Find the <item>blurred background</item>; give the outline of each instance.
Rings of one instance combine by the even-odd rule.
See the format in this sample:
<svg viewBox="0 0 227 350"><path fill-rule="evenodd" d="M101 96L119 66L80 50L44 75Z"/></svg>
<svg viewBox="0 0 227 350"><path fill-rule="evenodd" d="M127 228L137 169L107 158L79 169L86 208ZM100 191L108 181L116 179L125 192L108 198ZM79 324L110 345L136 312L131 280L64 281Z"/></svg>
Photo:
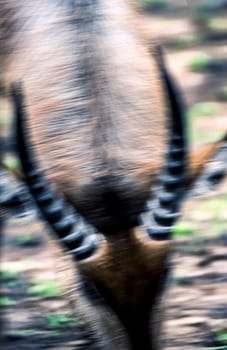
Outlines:
<svg viewBox="0 0 227 350"><path fill-rule="evenodd" d="M8 208L3 241L4 245L1 269L1 281L3 285L3 293L0 299L0 311L5 315L4 329L6 349L61 349L64 343L64 349L72 350L77 345L79 350L86 346L86 341L81 340L81 325L70 305L70 297L65 295L67 280L64 265L60 263L56 248L47 240L43 223L37 219L37 214L29 198L24 205L22 198L27 198L25 190L16 179L20 175L17 158L14 153L14 141L12 131L13 109L3 94L0 99L0 116L1 144L4 151L0 175L0 206ZM182 219L175 227L176 252L173 257L175 267L171 278L172 284L167 296L167 306L165 328L165 348L169 350L183 349L227 349L227 187L226 177L216 188L210 185L210 178L216 183L226 170L227 158L226 148L223 147L216 155L214 161L207 167L206 172L194 188L184 206ZM141 0L142 14L147 35L155 39L164 46L169 69L182 89L187 106L188 135L191 147L195 148L221 138L227 129L227 0ZM20 209L12 209L13 203L20 203ZM61 273L63 267L63 278Z"/></svg>

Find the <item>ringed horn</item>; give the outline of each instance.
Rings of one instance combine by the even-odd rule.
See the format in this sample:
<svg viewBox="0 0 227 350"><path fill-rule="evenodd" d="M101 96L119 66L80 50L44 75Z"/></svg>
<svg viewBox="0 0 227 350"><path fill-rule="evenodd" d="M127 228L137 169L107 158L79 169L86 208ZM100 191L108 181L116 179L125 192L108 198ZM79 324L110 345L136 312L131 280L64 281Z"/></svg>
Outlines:
<svg viewBox="0 0 227 350"><path fill-rule="evenodd" d="M167 153L165 166L161 178L160 185L154 200L147 203L148 211L142 218L143 221L149 235L152 239L159 240L169 239L171 236L172 226L178 217L178 211L184 192L183 190L185 178L187 159L187 153L186 134L184 116L185 118L185 110L183 100L177 85L169 74L166 68L161 47L157 46L157 60L166 91L169 107L168 130L169 128L169 144Z"/></svg>
<svg viewBox="0 0 227 350"><path fill-rule="evenodd" d="M94 229L73 209L68 207L68 204L53 191L41 170L40 170L30 147L27 132L25 104L22 89L22 84L18 82L12 86L12 94L15 106L17 133L18 151L27 186L43 216L59 239L65 248L76 260L85 259L92 255L98 244L95 238ZM171 234L172 226L178 216L178 209L182 196L186 164L187 148L185 143L184 116L184 111L180 96L177 88L166 69L161 50L161 48L157 48L159 67L165 86L169 107L169 143L165 167L155 199L148 201L147 206L148 210L141 215L141 220L147 232L152 239L157 240L165 240L171 238Z"/></svg>
<svg viewBox="0 0 227 350"><path fill-rule="evenodd" d="M77 260L84 259L90 256L96 248L96 244L91 226L87 224L79 214L72 210L70 214L66 204L50 187L42 172L37 165L34 156L29 148L29 144L26 132L27 128L26 121L26 115L21 83L15 83L12 89L12 95L14 100L15 106L17 137L17 146L26 183L33 198L45 220L47 221L65 249L70 252L73 257Z"/></svg>

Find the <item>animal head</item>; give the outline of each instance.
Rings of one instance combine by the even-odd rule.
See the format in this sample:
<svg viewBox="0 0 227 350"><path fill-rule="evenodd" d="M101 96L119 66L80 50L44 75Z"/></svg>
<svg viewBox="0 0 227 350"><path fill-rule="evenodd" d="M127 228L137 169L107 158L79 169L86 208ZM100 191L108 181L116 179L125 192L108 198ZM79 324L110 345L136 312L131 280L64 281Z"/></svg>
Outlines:
<svg viewBox="0 0 227 350"><path fill-rule="evenodd" d="M120 219L113 227L107 226L92 225L73 208L68 208L63 199L51 189L47 179L39 168L36 157L32 152L27 130L26 107L21 84L15 84L13 88L13 95L17 120L18 149L25 176L26 182L39 208L66 251L70 253L78 265L81 278L78 282L82 287L83 292L88 295L84 303L84 307L89 309L89 315L94 314L91 327L97 326L97 314L105 315L103 303L115 314L118 319L113 322L120 323L120 329L125 329L127 336L125 341L132 349L152 349L157 346L156 328L159 321L159 301L165 282L168 270L168 259L172 226L177 217L179 205L182 198L187 153L183 117L183 111L176 87L166 71L161 52L159 51L159 64L165 86L170 107L169 120L169 144L166 160L161 179L154 198L150 199L136 221L127 220L125 213L118 213L117 202L110 203L111 207L117 212L116 220ZM111 327L111 321L104 316L105 322ZM98 238L97 233L103 234L103 240ZM111 339L114 345L116 340ZM101 324L101 328L105 326Z"/></svg>
<svg viewBox="0 0 227 350"><path fill-rule="evenodd" d="M70 2L40 1L32 3L27 0L17 2L3 1L11 8L12 22L19 28L18 32L12 31L10 38L12 53L8 55L8 80L21 82L13 84L13 99L17 120L18 149L26 183L39 209L67 253L71 255L77 271L75 285L75 291L78 298L77 308L86 322L97 349L110 349L157 350L160 346L160 301L169 267L168 260L171 244L172 225L176 220L186 184L188 159L183 107L178 90L166 69L160 49L153 49L151 54L138 33L131 13L127 11L126 1L121 0L109 1L74 1ZM15 5L19 11L12 11ZM194 173L199 173L196 165Z"/></svg>

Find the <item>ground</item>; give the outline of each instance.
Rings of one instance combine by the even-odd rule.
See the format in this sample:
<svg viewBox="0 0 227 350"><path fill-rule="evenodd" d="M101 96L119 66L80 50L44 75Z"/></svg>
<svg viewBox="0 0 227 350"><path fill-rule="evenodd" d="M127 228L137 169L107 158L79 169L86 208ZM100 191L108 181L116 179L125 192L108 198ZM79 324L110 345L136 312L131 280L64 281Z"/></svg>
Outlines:
<svg viewBox="0 0 227 350"><path fill-rule="evenodd" d="M213 169L223 169L226 163L226 148L216 158L215 163L211 164L184 206L182 219L175 231L176 248L172 258L173 267L168 289L165 295L166 309L163 338L164 348L168 350L227 349L227 181L225 180L215 190L209 191L206 181ZM54 243L50 241L47 229L39 219L31 203L23 215L16 215L10 211L6 214L6 222L4 226L1 270L3 286L0 302L0 310L4 320L2 327L2 343L5 349L37 350L44 349L69 350L86 348L90 340L83 338L83 328L71 301L70 283L72 271L67 271L65 262ZM217 139L227 128L227 97L224 93L226 86L227 60L227 35L223 35L223 25L227 33L226 13L222 10L214 13L204 29L204 23L192 22L192 16L181 1L173 1L176 6L174 11L160 11L154 14L144 15L145 30L165 44L168 66L182 88L189 108L188 117L192 147ZM13 188L14 183L1 174L1 188ZM2 116L3 121L9 113L6 101L1 101L4 105ZM211 65L207 64L207 57L213 60ZM214 33L216 33L215 41L211 38ZM3 122L3 126L7 129L7 123ZM208 24L212 29L212 34L208 28ZM193 198L199 194L203 196Z"/></svg>
<svg viewBox="0 0 227 350"><path fill-rule="evenodd" d="M43 224L37 217L36 211L30 209L25 216L19 217L9 215L4 229L2 275L4 296L0 300L5 306L1 306L4 322L4 340L7 350L18 348L24 350L57 349L61 350L85 349L89 342L83 338L83 328L71 301L72 297L70 290L70 275L72 270L67 271L67 264L54 243L49 238L49 234ZM166 309L163 338L165 342L165 350L171 350L184 349L188 350L203 349L227 349L226 335L227 309L226 305L227 275L227 232L226 227L227 215L224 205L227 195L225 182L218 189L206 198L194 199L189 200L185 206L183 218L176 234L176 245L172 260L173 267L168 289L165 295ZM181 236L185 229L192 232L187 237Z"/></svg>

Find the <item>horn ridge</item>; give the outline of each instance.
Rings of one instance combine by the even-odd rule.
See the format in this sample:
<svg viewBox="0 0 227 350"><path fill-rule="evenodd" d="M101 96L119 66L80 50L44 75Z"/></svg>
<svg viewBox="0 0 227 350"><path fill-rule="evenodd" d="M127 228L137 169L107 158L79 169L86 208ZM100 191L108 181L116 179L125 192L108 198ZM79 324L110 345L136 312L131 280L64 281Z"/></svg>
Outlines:
<svg viewBox="0 0 227 350"><path fill-rule="evenodd" d="M52 202L53 204L53 197L51 192L50 194L50 190L49 192L41 193L37 195L37 201L41 204L45 206L47 206L51 204Z"/></svg>
<svg viewBox="0 0 227 350"><path fill-rule="evenodd" d="M165 189L168 190L172 191L173 190L177 190L177 187L178 189L180 182L181 184L183 180L183 176L180 174L174 175L176 176L166 173L161 178L162 184Z"/></svg>
<svg viewBox="0 0 227 350"><path fill-rule="evenodd" d="M170 145L170 151L169 149L168 156L169 160L172 159L174 159L182 161L182 156L183 158L186 151L182 146L177 146L174 144L175 145Z"/></svg>
<svg viewBox="0 0 227 350"><path fill-rule="evenodd" d="M177 176L182 171L184 167L184 162L183 162L180 160L174 160L170 161L170 159L167 164L167 171L173 175Z"/></svg>
<svg viewBox="0 0 227 350"><path fill-rule="evenodd" d="M162 209L164 208L158 208L160 209L156 209L153 214L153 217L156 223L162 226L168 226L168 227L172 225L175 221L179 214L172 212L172 210Z"/></svg>
<svg viewBox="0 0 227 350"><path fill-rule="evenodd" d="M170 227L152 226L153 227L148 227L147 230L148 235L153 239L160 241L165 240L169 240L171 237L172 230L172 226Z"/></svg>
<svg viewBox="0 0 227 350"><path fill-rule="evenodd" d="M166 163L164 168L164 172L160 179L160 185L157 191L157 196L154 202L153 206L149 205L149 212L145 214L150 216L149 226L145 226L149 236L155 240L165 240L171 238L172 226L178 217L178 210L183 194L183 187L184 183L187 159L187 151L185 125L184 121L185 115L185 108L177 86L166 69L161 47L157 47L158 58L157 60L166 90L169 103L169 121L168 125L169 129L169 143L166 159Z"/></svg>
<svg viewBox="0 0 227 350"><path fill-rule="evenodd" d="M74 249L70 252L74 259L79 260L81 260L89 258L91 256L90 251L92 250L93 252L96 248L95 240L94 240L92 236L86 236L86 237L83 242L83 244L79 246L80 247Z"/></svg>
<svg viewBox="0 0 227 350"><path fill-rule="evenodd" d="M96 250L96 243L93 235L88 236L86 232L90 231L89 225L85 223L83 219L75 212L70 217L66 215L67 208L65 202L55 194L54 191L49 189L49 185L43 175L42 171L38 169L31 150L28 149L28 143L26 133L27 128L24 101L21 83L17 83L12 86L12 96L15 107L17 136L17 146L20 159L25 178L25 181L33 198L45 220L46 220L58 238L65 249L77 260L88 258Z"/></svg>
<svg viewBox="0 0 227 350"><path fill-rule="evenodd" d="M173 207L174 204L177 200L177 194L174 192L161 191L158 198L160 205L160 207L168 209Z"/></svg>
<svg viewBox="0 0 227 350"><path fill-rule="evenodd" d="M53 225L55 229L58 233L60 238L63 238L69 235L71 235L74 229L75 223L73 219L67 217L65 219L55 223Z"/></svg>

